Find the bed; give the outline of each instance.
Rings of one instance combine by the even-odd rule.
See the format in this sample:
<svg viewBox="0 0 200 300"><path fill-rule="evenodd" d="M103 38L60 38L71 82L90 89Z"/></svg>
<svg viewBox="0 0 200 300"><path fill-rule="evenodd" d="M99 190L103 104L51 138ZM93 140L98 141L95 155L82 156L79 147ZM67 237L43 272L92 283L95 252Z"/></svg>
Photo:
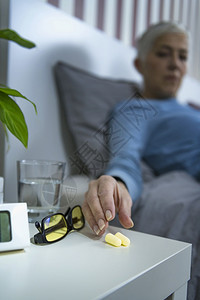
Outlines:
<svg viewBox="0 0 200 300"><path fill-rule="evenodd" d="M30 99L36 103L39 116L35 116L32 106L18 99L18 103L24 112L29 130L29 145L27 150L13 137L9 135L10 150L6 152L4 160L5 178L5 202L17 202L16 161L22 159L49 159L67 161L67 170L63 192L63 207L82 202L90 179L99 175L106 166L109 154L107 143L106 125L110 109L119 101L138 95L138 87L141 80L140 76L133 67L133 60L136 54L135 49L125 46L117 40L113 39L81 22L67 15L60 10L38 0L11 0L10 17L10 27L36 43L37 47L31 50L24 49L14 44L9 44L8 85L19 90ZM189 284L188 295L188 300L195 300L200 299L200 197L200 184L185 172L174 171L158 177L153 172L145 163L141 162L144 184L142 196L133 206L133 217L136 230L188 242L193 244L192 276ZM190 77L186 76L178 97L182 103L191 102L199 104L200 87L198 81ZM117 217L113 224L118 225Z"/></svg>

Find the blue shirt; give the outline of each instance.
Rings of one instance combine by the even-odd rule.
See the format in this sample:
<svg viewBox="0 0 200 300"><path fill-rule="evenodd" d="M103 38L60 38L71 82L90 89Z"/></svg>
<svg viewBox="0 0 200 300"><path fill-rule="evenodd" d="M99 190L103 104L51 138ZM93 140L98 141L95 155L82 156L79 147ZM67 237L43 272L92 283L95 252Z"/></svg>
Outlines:
<svg viewBox="0 0 200 300"><path fill-rule="evenodd" d="M110 159L107 167L104 173L115 177L119 177L126 185L134 202L140 196L142 188L142 178L140 166L141 159L145 160L149 166L153 168L156 174L162 174L174 170L183 170L200 180L200 112L189 106L180 104L176 99L156 100L133 99L121 102L116 106L111 115L109 125L110 134L109 139Z"/></svg>

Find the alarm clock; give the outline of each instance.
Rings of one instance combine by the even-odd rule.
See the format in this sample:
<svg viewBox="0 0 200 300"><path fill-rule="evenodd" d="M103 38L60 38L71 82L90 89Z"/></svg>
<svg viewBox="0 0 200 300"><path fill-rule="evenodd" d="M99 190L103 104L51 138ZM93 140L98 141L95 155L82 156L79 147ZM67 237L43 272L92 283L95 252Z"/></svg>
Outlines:
<svg viewBox="0 0 200 300"><path fill-rule="evenodd" d="M5 251L9 251L23 249L30 245L30 240L29 227L27 209L27 203L4 203L0 205L0 252Z"/></svg>

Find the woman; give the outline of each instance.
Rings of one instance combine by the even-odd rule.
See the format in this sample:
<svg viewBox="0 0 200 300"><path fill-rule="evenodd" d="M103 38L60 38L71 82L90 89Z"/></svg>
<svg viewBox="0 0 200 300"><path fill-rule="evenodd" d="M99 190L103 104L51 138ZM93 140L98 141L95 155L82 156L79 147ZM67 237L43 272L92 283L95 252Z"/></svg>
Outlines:
<svg viewBox="0 0 200 300"><path fill-rule="evenodd" d="M142 180L140 168L140 161L142 157L154 170L158 174L162 174L171 170L184 170L196 178L200 180L200 116L198 112L187 106L183 106L177 102L176 95L187 69L188 45L188 36L187 32L177 25L166 22L162 22L149 28L138 41L138 56L135 60L135 66L143 77L143 86L142 93L143 99L140 99L140 103L147 103L154 113L142 118L135 125L133 113L137 110L137 115L142 115L143 104L138 106L138 99L133 99L130 101L122 102L113 110L113 115L118 121L122 123L132 137L127 144L122 147L115 157L110 158L108 166L103 175L96 180L91 181L83 204L83 213L90 226L97 235L102 235L110 222L118 212L119 220L123 227L128 228L133 227L133 222L131 218L131 210L132 202L138 199L142 190ZM115 147L111 143L110 148Z"/></svg>

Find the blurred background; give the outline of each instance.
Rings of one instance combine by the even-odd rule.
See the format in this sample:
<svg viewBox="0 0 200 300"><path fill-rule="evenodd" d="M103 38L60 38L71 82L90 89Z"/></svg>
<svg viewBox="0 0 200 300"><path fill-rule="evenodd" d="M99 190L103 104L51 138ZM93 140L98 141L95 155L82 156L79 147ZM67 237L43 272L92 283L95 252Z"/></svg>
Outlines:
<svg viewBox="0 0 200 300"><path fill-rule="evenodd" d="M48 159L52 158L65 160L66 152L52 140L51 136L57 139L59 143L63 142L61 138L59 118L53 117L57 113L57 98L52 71L52 67L56 60L61 60L67 56L67 61L77 66L84 67L89 71L98 70L98 75L107 76L133 74L132 61L137 37L152 24L162 20L173 20L180 23L188 29L191 37L188 67L190 76L186 78L187 83L182 91L180 100L187 99L199 104L200 58L200 0L0 0L0 28L10 27L18 32L23 36L32 40L36 43L37 47L30 51L0 39L0 83L9 85L17 89L37 104L39 113L36 117L31 106L19 100L20 105L25 115L29 131L29 148L25 149L14 137L9 136L10 150L8 149L0 121L0 176L7 178L7 192L12 193L7 199L14 201L16 185L16 160L20 158L39 157ZM126 49L130 55L130 64L127 71L124 61L129 57L122 57L120 47ZM95 37L98 36L94 42L88 32L95 32ZM106 44L106 40L114 45L113 50ZM116 71L116 65L118 65L116 72L109 73L113 67ZM47 129L52 135L46 136Z"/></svg>
<svg viewBox="0 0 200 300"><path fill-rule="evenodd" d="M137 36L141 34L150 24L155 23L161 20L173 20L182 24L187 28L191 35L189 70L190 75L200 80L200 17L200 0L40 0L49 3L68 13L68 14L78 18L90 25L105 32L110 36L119 39L128 46L135 46Z"/></svg>

